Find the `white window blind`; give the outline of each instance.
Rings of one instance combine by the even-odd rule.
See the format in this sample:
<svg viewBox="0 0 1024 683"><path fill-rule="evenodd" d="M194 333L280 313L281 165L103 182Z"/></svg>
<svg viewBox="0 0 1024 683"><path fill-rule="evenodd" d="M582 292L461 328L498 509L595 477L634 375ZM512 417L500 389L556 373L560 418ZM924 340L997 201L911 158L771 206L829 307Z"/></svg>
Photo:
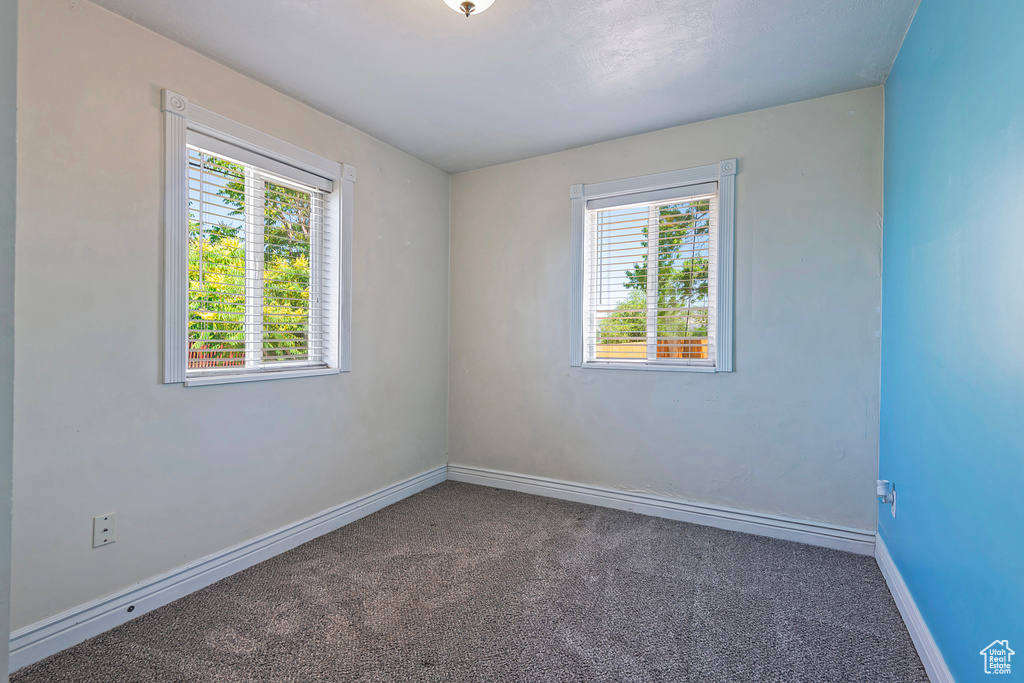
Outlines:
<svg viewBox="0 0 1024 683"><path fill-rule="evenodd" d="M287 165L267 163L273 170L250 163L242 152L228 157L223 146L216 152L190 143L203 139L190 133L187 148L188 188L188 323L187 376L326 367L334 324L331 312L339 307L331 276L338 245L332 243L332 231L325 229L327 202L322 179L315 185L305 181L312 174L297 172L286 175Z"/></svg>
<svg viewBox="0 0 1024 683"><path fill-rule="evenodd" d="M717 182L626 194L587 201L584 232L583 314L584 318L584 361L589 363L654 364L714 367L716 349L718 241Z"/></svg>

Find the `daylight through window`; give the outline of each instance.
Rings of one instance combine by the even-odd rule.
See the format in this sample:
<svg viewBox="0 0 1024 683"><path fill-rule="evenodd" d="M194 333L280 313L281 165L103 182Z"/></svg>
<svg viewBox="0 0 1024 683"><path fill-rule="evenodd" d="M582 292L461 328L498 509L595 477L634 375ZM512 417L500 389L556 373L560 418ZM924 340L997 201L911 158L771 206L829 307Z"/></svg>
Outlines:
<svg viewBox="0 0 1024 683"><path fill-rule="evenodd" d="M602 361L715 366L716 278L716 184L709 183L688 192L686 188L658 192L656 197L623 197L587 202L585 235L585 361Z"/></svg>
<svg viewBox="0 0 1024 683"><path fill-rule="evenodd" d="M324 230L325 197L323 190L188 145L188 342L187 373L194 375L231 371L253 371L326 366L328 293L325 289L326 260L330 254L329 233Z"/></svg>

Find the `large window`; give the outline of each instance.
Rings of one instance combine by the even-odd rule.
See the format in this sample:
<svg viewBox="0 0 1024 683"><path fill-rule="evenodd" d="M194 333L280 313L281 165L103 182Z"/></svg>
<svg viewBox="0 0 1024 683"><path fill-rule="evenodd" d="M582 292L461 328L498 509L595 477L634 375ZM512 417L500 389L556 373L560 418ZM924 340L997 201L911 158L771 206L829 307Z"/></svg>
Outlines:
<svg viewBox="0 0 1024 683"><path fill-rule="evenodd" d="M712 371L731 370L731 333L732 195L735 160L712 166L573 188L576 250L574 268L575 307L573 364L594 367ZM727 202L728 211L720 211L721 203Z"/></svg>
<svg viewBox="0 0 1024 683"><path fill-rule="evenodd" d="M346 263L354 169L316 156L190 104L184 98L164 91L167 132L166 296L165 381L205 384L335 373L348 369L349 268ZM185 107L176 111L174 98Z"/></svg>

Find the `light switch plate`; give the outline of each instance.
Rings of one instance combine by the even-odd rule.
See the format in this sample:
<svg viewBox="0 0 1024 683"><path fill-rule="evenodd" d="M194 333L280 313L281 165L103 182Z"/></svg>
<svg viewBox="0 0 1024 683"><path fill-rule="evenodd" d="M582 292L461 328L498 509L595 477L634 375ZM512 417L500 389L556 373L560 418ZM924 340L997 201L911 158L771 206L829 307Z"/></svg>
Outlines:
<svg viewBox="0 0 1024 683"><path fill-rule="evenodd" d="M93 524L93 547L96 548L116 542L116 513L110 513L108 514L94 517Z"/></svg>

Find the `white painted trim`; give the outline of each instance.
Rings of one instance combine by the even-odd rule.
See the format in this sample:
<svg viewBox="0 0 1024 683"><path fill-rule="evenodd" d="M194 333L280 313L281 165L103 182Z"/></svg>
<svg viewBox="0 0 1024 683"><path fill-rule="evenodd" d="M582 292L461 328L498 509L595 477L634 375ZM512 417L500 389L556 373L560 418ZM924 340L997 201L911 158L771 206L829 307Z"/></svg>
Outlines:
<svg viewBox="0 0 1024 683"><path fill-rule="evenodd" d="M571 258L570 367L582 367L707 372L709 370L650 361L645 364L628 364L585 362L584 344L586 308L583 301L586 294L585 251L587 203L592 200L618 197L717 182L717 262L715 283L715 360L711 372L733 372L733 345L735 233L735 180L738 167L737 159L726 159L718 163L685 169L618 180L570 186L571 212Z"/></svg>
<svg viewBox="0 0 1024 683"><path fill-rule="evenodd" d="M668 363L635 362L598 361L588 361L581 364L581 368L592 369L638 370L661 371L673 371L707 373L714 373L718 370L712 365L687 365L679 363L674 364Z"/></svg>
<svg viewBox="0 0 1024 683"><path fill-rule="evenodd" d="M348 373L352 368L351 347L352 293L354 198L354 185L356 181L356 169L348 164L343 164L343 174L340 183L340 243L341 247L340 260L340 304L338 312L339 319L337 328L338 339L336 359L339 370Z"/></svg>
<svg viewBox="0 0 1024 683"><path fill-rule="evenodd" d="M534 476L460 465L448 464L448 480L478 484L617 509L785 540L793 541L866 555L874 555L875 531L861 529L693 502L645 493L619 490Z"/></svg>
<svg viewBox="0 0 1024 683"><path fill-rule="evenodd" d="M186 143L188 99L165 89L162 93L162 110L164 114L165 138L164 163L164 240L163 317L164 327L163 350L163 383L179 383L184 381L187 363L188 319L188 180Z"/></svg>
<svg viewBox="0 0 1024 683"><path fill-rule="evenodd" d="M341 527L405 498L446 480L446 466L438 467L365 496L327 510L223 551L208 556L110 596L90 602L12 633L10 643L10 664L12 672L101 633L249 567ZM135 608L130 614L126 611L130 605Z"/></svg>
<svg viewBox="0 0 1024 683"><path fill-rule="evenodd" d="M197 105L189 103L186 114L189 129L205 134L231 144L271 158L332 181L336 181L342 177L343 168L341 163L324 157Z"/></svg>
<svg viewBox="0 0 1024 683"><path fill-rule="evenodd" d="M183 383L187 386L280 379L351 371L352 248L354 184L357 176L355 167L326 158L199 106L177 93L164 89L161 93L161 107L165 114L164 305L163 383ZM289 168L324 179L327 183L318 183L307 177L307 181L322 189L330 187L327 198L331 225L325 225L325 231L340 240L340 277L333 273L326 279L334 290L340 289L337 310L329 313L326 320L336 323L337 338L329 341L327 364L331 371L298 371L267 376L226 374L219 380L201 375L187 378L188 318L188 175L187 139L189 130L275 162L266 170L286 173Z"/></svg>
<svg viewBox="0 0 1024 683"><path fill-rule="evenodd" d="M586 200L583 194L583 185L577 184L570 187L572 220L571 227L571 257L572 261L571 282L570 343L570 367L580 367L583 362L584 326L583 322L584 310L583 302L584 294L584 226L586 211Z"/></svg>
<svg viewBox="0 0 1024 683"><path fill-rule="evenodd" d="M733 334L735 223L735 181L737 169L737 159L723 160L719 165L717 206L718 214L718 277L716 281L716 326L715 335L716 349L715 366L717 372L733 372Z"/></svg>
<svg viewBox="0 0 1024 683"><path fill-rule="evenodd" d="M583 185L583 196L588 200L618 195L657 190L711 182L719 180L720 165L727 162L720 162L703 166L618 180ZM735 158L732 162L735 169Z"/></svg>
<svg viewBox="0 0 1024 683"><path fill-rule="evenodd" d="M260 381L280 380L315 376L336 375L341 371L337 368L326 368L318 367L313 368L290 370L273 370L244 373L228 374L212 374L208 376L199 375L187 376L184 382L185 387L203 386Z"/></svg>
<svg viewBox="0 0 1024 683"><path fill-rule="evenodd" d="M618 194L597 199L587 198L587 210L600 210L608 208L623 208L634 206L648 205L652 203L671 201L681 201L698 197L717 194L718 182L709 182L659 189L626 194Z"/></svg>
<svg viewBox="0 0 1024 683"><path fill-rule="evenodd" d="M270 156L198 131L190 122L186 137L187 144L242 164L256 167L269 174L291 181L299 181L301 184L316 188L326 193L332 192L336 181L296 166L294 162L281 161L287 157Z"/></svg>
<svg viewBox="0 0 1024 683"><path fill-rule="evenodd" d="M875 540L875 553L876 561L884 577L898 609L909 632L919 656L932 683L956 683L940 651L901 574L880 535Z"/></svg>

